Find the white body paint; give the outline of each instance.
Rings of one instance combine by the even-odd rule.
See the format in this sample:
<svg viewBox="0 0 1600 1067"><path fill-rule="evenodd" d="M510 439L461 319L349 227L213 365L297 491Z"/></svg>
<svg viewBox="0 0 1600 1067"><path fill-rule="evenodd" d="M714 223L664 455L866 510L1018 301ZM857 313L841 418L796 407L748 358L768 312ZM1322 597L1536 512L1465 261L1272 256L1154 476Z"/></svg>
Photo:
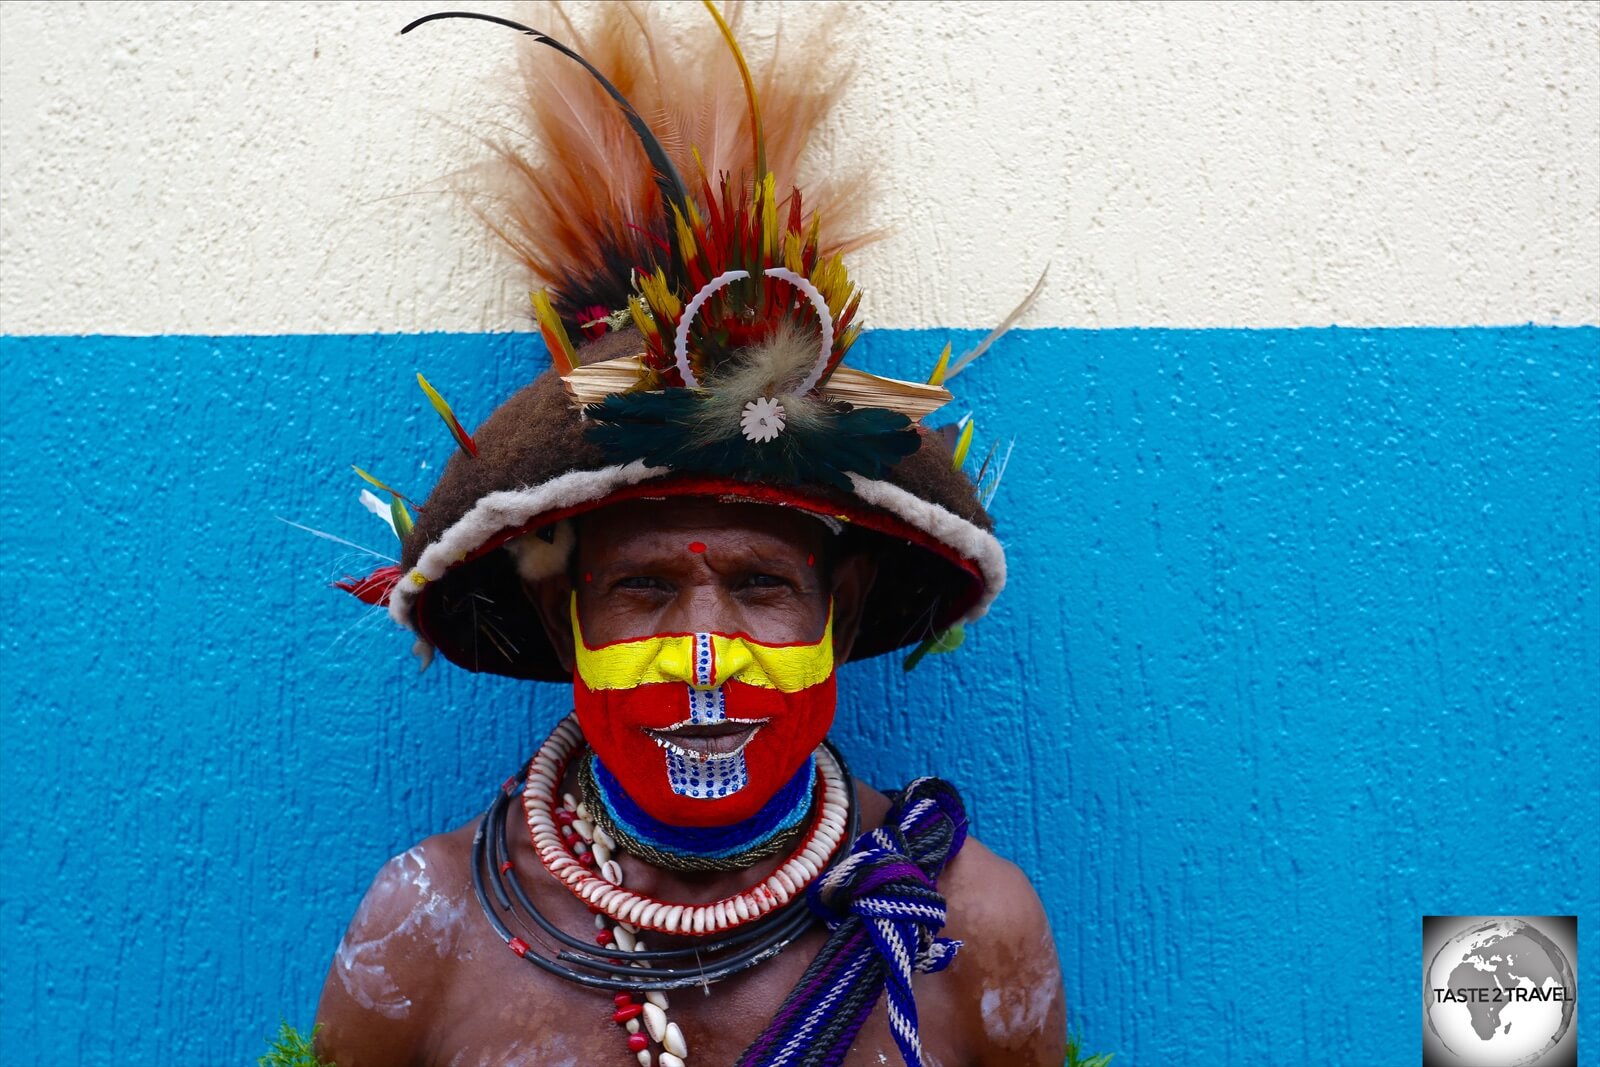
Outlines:
<svg viewBox="0 0 1600 1067"><path fill-rule="evenodd" d="M980 1003L985 1032L997 1045L1016 1047L1024 1045L1034 1036L1040 1033L1047 1022L1055 991L1045 984L1029 985L985 990Z"/></svg>
<svg viewBox="0 0 1600 1067"><path fill-rule="evenodd" d="M521 1041L515 1041L508 1047L492 1051L470 1050L459 1051L450 1059L448 1067L581 1067L576 1058L564 1049L552 1048L553 1041L544 1039L536 1047Z"/></svg>
<svg viewBox="0 0 1600 1067"><path fill-rule="evenodd" d="M395 1019L406 1017L413 1002L401 991L380 961L396 939L431 942L440 958L449 957L455 950L466 901L449 897L434 889L423 853L415 847L387 863L371 887L336 954L334 968L346 992L360 1005ZM398 916L397 922L385 923L374 916Z"/></svg>

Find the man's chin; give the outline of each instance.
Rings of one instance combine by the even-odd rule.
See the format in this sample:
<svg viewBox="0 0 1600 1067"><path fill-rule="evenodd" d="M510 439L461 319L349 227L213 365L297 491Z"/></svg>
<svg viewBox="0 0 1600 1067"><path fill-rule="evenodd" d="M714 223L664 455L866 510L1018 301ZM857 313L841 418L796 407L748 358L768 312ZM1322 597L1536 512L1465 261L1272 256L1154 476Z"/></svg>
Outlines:
<svg viewBox="0 0 1600 1067"><path fill-rule="evenodd" d="M665 825L688 829L729 827L757 816L798 771L800 764L789 768L787 759L773 759L774 753L762 751L763 745L755 742L772 742L766 729L758 727L732 753L707 757L686 747L683 751L685 761L716 773L716 769L736 760L744 762L744 782L738 789L713 797L687 795L672 790L665 764L671 757L676 744L651 737L653 757L640 763L628 761L616 767L601 754L601 759L622 789L644 814ZM648 736L655 731L643 731Z"/></svg>

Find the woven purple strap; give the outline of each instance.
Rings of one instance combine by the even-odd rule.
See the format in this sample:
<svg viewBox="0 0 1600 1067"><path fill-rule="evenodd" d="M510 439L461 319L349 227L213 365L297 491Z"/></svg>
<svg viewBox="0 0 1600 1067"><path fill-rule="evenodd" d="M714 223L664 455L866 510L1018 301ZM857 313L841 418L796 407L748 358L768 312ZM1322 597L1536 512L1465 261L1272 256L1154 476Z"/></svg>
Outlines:
<svg viewBox="0 0 1600 1067"><path fill-rule="evenodd" d="M936 936L946 920L945 901L936 888L937 877L965 841L967 823L964 808L954 788L940 779L924 778L912 782L896 799L881 827L859 837L848 856L810 887L807 899L829 926L830 937L761 1036L742 1054L737 1067L823 1067L840 1064L882 993L887 989L889 1025L908 1067L925 1067L911 982L912 973L942 971L956 955L961 943Z"/></svg>

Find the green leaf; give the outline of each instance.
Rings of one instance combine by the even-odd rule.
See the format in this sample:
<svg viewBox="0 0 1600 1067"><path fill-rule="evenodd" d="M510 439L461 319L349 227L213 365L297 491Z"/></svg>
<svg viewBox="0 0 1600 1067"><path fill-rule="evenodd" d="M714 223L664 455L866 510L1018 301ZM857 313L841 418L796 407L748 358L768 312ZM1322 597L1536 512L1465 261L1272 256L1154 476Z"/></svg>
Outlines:
<svg viewBox="0 0 1600 1067"><path fill-rule="evenodd" d="M1067 1053L1064 1067L1109 1067L1115 1054L1109 1053L1102 1053L1091 1056L1086 1056L1081 1051L1083 1043L1081 1033L1068 1033Z"/></svg>
<svg viewBox="0 0 1600 1067"><path fill-rule="evenodd" d="M313 1042L321 1024L314 1025L309 1038L303 1035L284 1021L280 1021L280 1030L265 1055L258 1059L258 1067L336 1067L318 1058L313 1050Z"/></svg>

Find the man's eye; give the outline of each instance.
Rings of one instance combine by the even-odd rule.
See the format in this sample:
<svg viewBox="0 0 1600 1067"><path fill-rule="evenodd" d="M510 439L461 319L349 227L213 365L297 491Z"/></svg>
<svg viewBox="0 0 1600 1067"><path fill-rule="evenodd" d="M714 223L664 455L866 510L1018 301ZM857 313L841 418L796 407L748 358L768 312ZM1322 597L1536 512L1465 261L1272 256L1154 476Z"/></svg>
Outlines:
<svg viewBox="0 0 1600 1067"><path fill-rule="evenodd" d="M754 574L746 577L742 580L741 585L747 588L768 589L788 587L789 582L781 578L770 574Z"/></svg>
<svg viewBox="0 0 1600 1067"><path fill-rule="evenodd" d="M627 576L614 583L614 588L633 590L658 591L670 590L670 586L662 579L649 576Z"/></svg>

